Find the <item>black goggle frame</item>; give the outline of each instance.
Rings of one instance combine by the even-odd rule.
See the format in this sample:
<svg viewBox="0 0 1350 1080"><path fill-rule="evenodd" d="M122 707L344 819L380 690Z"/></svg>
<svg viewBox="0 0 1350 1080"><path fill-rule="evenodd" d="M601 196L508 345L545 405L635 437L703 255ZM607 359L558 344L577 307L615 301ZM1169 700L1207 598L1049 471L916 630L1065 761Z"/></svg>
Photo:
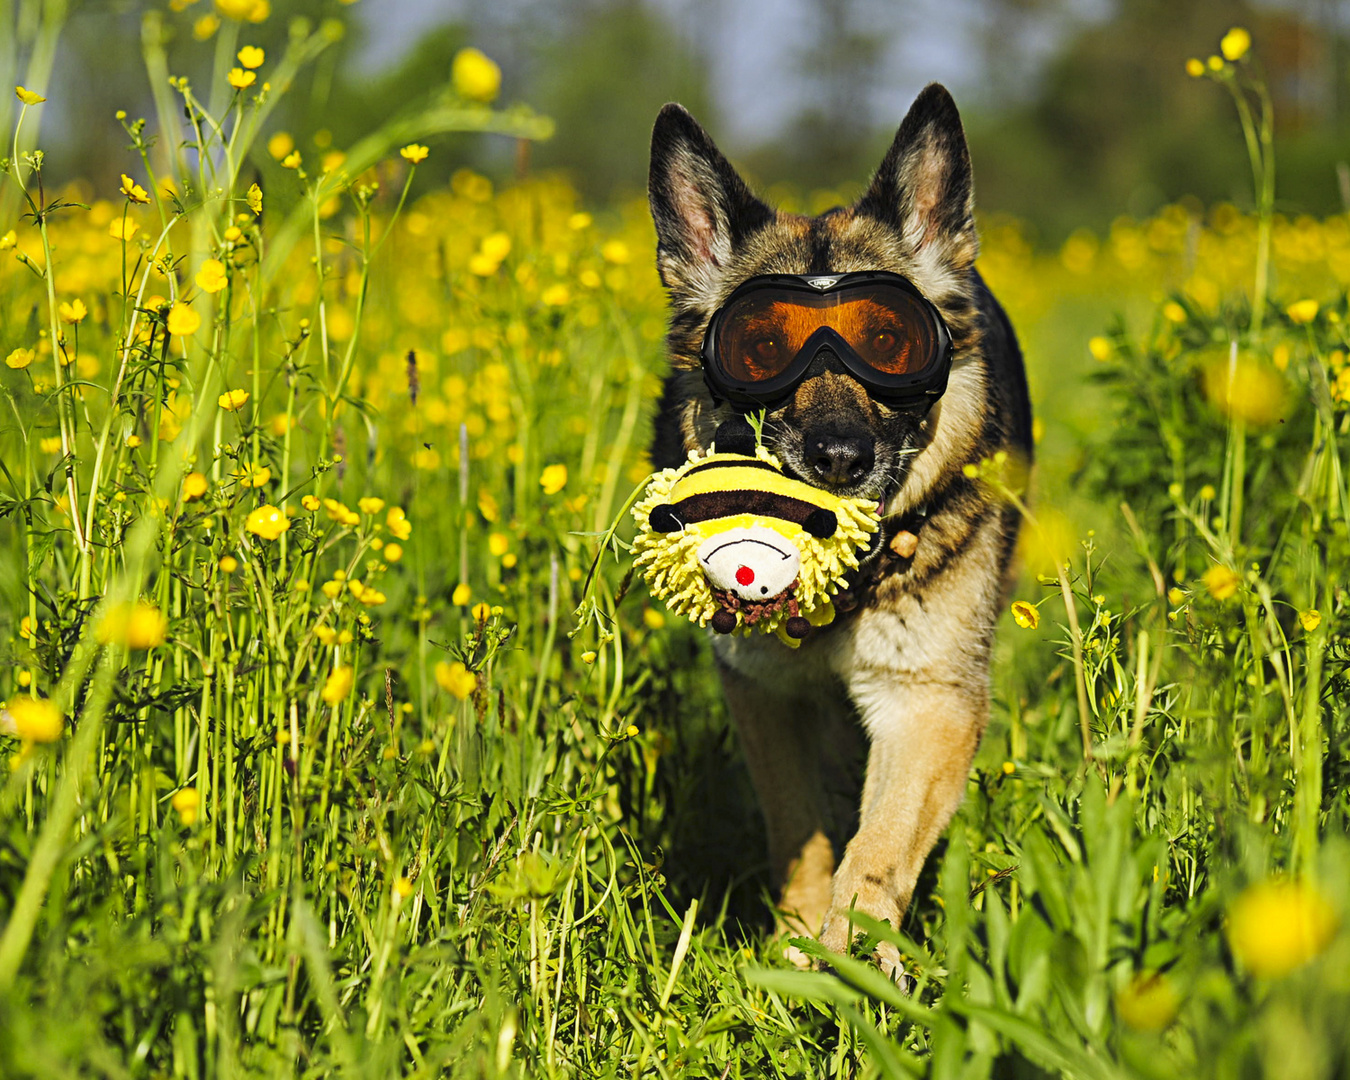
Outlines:
<svg viewBox="0 0 1350 1080"><path fill-rule="evenodd" d="M876 399L892 407L928 409L945 391L952 362L952 343L949 329L937 308L907 278L889 271L866 271L841 274L763 275L750 278L735 289L712 317L705 336L701 356L705 383L716 402L725 401L746 412L777 405L797 389L820 352L827 349L837 356L846 369ZM881 371L866 362L841 334L826 325L813 332L780 374L764 380L750 381L734 378L717 360L717 339L723 319L737 300L752 292L773 289L817 297L851 290L863 285L885 285L900 289L918 302L920 307L932 318L933 356L918 370L898 375Z"/></svg>

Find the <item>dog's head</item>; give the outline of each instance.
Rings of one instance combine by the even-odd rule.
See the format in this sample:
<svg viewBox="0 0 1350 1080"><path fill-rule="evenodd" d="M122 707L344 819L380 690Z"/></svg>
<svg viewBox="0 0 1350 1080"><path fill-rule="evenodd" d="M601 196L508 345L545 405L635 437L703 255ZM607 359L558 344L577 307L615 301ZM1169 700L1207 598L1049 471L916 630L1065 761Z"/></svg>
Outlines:
<svg viewBox="0 0 1350 1080"><path fill-rule="evenodd" d="M756 198L697 122L680 105L667 105L658 116L653 134L649 197L658 235L658 269L673 302L669 345L673 370L664 405L671 436L678 431L679 455L708 445L718 423L730 414L727 405L718 409L702 378L700 353L710 318L739 284L763 274L835 274L866 270L895 272L909 279L941 312L953 336L953 379L944 402L929 411L890 407L873 399L832 353L819 354L793 394L768 412L764 439L792 474L845 495L882 499L899 488L915 455L933 440L938 416L954 390L962 395L962 365L979 346L972 267L977 251L969 155L958 112L947 90L933 83L916 99L864 196L852 207L835 209L815 218L777 212Z"/></svg>

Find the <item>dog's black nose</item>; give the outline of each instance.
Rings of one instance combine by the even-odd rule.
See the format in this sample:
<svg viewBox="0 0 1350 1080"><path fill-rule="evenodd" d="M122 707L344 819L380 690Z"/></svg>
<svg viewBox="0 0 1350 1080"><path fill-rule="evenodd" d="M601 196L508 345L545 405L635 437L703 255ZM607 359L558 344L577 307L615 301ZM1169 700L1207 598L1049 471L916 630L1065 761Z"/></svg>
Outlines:
<svg viewBox="0 0 1350 1080"><path fill-rule="evenodd" d="M875 462L875 439L869 435L846 435L825 431L807 431L805 438L805 453L807 461L820 481L833 486L843 486L861 481L871 470Z"/></svg>

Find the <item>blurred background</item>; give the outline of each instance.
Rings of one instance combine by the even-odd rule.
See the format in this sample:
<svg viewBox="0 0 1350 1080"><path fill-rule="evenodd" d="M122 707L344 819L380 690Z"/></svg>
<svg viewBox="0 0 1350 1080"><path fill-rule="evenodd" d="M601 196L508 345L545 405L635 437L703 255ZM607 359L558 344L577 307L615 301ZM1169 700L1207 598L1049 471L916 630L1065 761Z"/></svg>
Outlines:
<svg viewBox="0 0 1350 1080"><path fill-rule="evenodd" d="M504 102L526 101L557 121L556 137L527 149L497 135L444 139L417 180L425 188L441 185L458 166L469 165L500 181L524 170L561 170L596 205L643 192L650 124L663 101L680 100L694 112L748 177L782 204L801 206L809 190L854 195L881 157L912 96L929 80L943 80L957 97L969 130L981 213L1011 213L1027 223L1033 240L1055 246L1078 226L1100 230L1119 214L1142 216L1183 198L1251 205L1251 181L1233 105L1219 86L1195 84L1183 71L1187 57L1205 58L1228 26L1250 27L1276 102L1278 209L1324 215L1350 206L1350 85L1347 81L1350 5L1342 0L776 0L362 0L354 4L275 0L270 19L247 30L248 42L280 49L291 17L342 14L351 28L339 46L325 53L269 124L305 145L342 147L389 116L414 108L445 81L453 54L475 44L502 65ZM0 0L0 73L9 85L22 81L40 41L40 11L69 4L67 27L53 48L41 120L50 178L86 177L105 186L126 166L126 136L112 115L116 107L151 114L151 88L139 58L143 5L125 0ZM169 71L207 84L217 18L208 0L174 0L154 31L168 35ZM0 107L0 131L9 147L17 104L7 92Z"/></svg>

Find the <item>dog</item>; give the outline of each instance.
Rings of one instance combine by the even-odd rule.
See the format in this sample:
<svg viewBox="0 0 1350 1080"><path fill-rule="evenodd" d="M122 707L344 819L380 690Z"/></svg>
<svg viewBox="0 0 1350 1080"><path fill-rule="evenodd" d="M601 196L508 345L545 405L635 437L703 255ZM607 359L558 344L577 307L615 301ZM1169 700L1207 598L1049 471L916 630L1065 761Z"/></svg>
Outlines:
<svg viewBox="0 0 1350 1080"><path fill-rule="evenodd" d="M917 97L865 193L855 205L811 217L776 211L755 196L695 119L677 103L662 108L652 135L649 199L656 230L658 270L672 306L667 342L670 366L655 420L651 457L655 468L675 466L709 446L719 425L746 408L726 399L709 373L708 325L739 287L788 275L827 289L843 275L888 276L909 282L938 315L950 339L945 393L898 404L879 399L833 347L814 354L787 394L764 408L762 438L790 475L840 494L878 500L884 524L855 577L836 599L839 618L794 650L770 635L720 636L713 641L716 663L766 824L779 934L813 936L836 953L849 950L853 909L899 928L926 858L958 806L989 712L989 663L995 624L1008 598L1019 512L965 467L1001 452L1029 466L1032 453L1030 404L1021 352L1010 322L974 267L978 247L969 152L958 111L946 88L932 83ZM876 956L886 971L898 975L899 952L883 942Z"/></svg>

